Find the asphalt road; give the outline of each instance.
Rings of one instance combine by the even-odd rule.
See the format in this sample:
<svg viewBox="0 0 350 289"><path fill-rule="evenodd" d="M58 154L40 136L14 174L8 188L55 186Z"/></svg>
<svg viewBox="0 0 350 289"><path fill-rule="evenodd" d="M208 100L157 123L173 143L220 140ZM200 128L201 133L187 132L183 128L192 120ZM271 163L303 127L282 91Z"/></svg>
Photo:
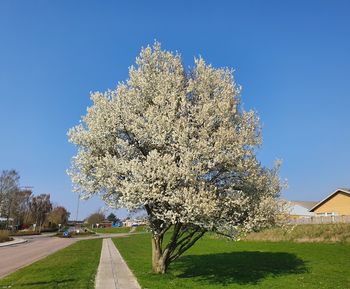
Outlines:
<svg viewBox="0 0 350 289"><path fill-rule="evenodd" d="M53 234L34 235L32 236L20 237L21 239L25 239L29 242L10 246L0 247L0 279L18 269L28 265L53 253L70 245L79 240L93 239L98 238L127 237L129 233L120 233L118 234L99 234L94 236L75 238L64 238L52 237Z"/></svg>
<svg viewBox="0 0 350 289"><path fill-rule="evenodd" d="M15 271L20 268L30 264L48 255L53 253L58 250L68 246L76 241L73 239L68 239L58 238L52 237L48 235L39 235L35 236L21 237L21 239L25 239L29 241L28 242L12 246L0 247L0 278L1 278Z"/></svg>

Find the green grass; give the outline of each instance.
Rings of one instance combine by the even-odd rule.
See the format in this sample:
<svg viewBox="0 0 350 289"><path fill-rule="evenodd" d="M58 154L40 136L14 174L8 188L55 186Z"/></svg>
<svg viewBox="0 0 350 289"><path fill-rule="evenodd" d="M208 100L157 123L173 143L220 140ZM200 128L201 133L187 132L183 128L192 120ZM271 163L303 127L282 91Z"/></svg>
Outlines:
<svg viewBox="0 0 350 289"><path fill-rule="evenodd" d="M94 284L95 276L99 262L102 243L102 239L87 240L80 241L45 258L19 270L0 280L0 288L42 289L45 288L61 288L70 289L89 288L94 289Z"/></svg>
<svg viewBox="0 0 350 289"><path fill-rule="evenodd" d="M98 228L92 229L94 232L99 233L105 233L109 234L114 233L129 233L131 229L130 227L122 227L114 228L110 227L112 228Z"/></svg>
<svg viewBox="0 0 350 289"><path fill-rule="evenodd" d="M273 228L254 233L248 235L243 239L250 241L282 241L305 242L350 242L350 224L344 223L336 223L334 224L311 224L305 225L287 226L284 228Z"/></svg>
<svg viewBox="0 0 350 289"><path fill-rule="evenodd" d="M301 243L281 242L250 242L244 241L236 242L206 237L201 240L183 256L171 265L167 274L163 275L158 275L151 273L151 247L149 234L132 235L128 238L117 238L113 240L123 256L138 279L143 288L154 289L198 288L205 289L235 288L274 289L284 288L289 289L305 288L310 289L343 289L350 288L350 244Z"/></svg>
<svg viewBox="0 0 350 289"><path fill-rule="evenodd" d="M92 229L94 232L99 233L105 233L109 234L118 233L129 233L131 229L131 227L119 227L117 228L98 228ZM147 227L143 225L139 226L137 226L134 232L145 232L147 231Z"/></svg>
<svg viewBox="0 0 350 289"><path fill-rule="evenodd" d="M137 226L135 230L135 232L147 232L148 230L148 226L142 225L138 226Z"/></svg>

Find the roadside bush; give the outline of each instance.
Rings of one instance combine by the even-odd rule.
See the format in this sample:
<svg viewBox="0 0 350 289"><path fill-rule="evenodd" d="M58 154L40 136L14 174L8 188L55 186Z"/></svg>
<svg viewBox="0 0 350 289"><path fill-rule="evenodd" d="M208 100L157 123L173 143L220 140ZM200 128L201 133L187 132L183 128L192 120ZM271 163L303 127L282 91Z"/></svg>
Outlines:
<svg viewBox="0 0 350 289"><path fill-rule="evenodd" d="M45 228L41 230L41 233L47 232L45 233L53 232L57 232L58 231L58 227L54 227L52 228Z"/></svg>
<svg viewBox="0 0 350 289"><path fill-rule="evenodd" d="M0 230L0 243L8 241L11 241L12 239L13 238L9 237L9 232L6 230Z"/></svg>
<svg viewBox="0 0 350 289"><path fill-rule="evenodd" d="M39 235L42 233L27 230L25 231L18 231L12 232L8 235L13 236L22 236L35 235Z"/></svg>

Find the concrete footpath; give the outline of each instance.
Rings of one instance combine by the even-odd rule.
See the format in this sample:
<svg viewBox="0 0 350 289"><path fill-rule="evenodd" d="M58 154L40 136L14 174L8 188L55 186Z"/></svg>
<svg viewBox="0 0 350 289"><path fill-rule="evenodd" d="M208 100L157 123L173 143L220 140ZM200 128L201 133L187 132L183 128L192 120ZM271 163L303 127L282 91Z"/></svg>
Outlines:
<svg viewBox="0 0 350 289"><path fill-rule="evenodd" d="M132 272L130 270L112 241L110 237L106 239L103 239L102 249L101 254L100 261L95 281L95 288L98 289L141 289L141 288Z"/></svg>

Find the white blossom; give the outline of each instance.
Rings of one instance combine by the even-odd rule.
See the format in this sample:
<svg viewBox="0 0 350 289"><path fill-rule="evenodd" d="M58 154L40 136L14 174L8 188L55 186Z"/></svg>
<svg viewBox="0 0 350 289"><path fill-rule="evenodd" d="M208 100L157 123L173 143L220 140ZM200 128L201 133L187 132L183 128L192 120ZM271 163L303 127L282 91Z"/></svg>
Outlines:
<svg viewBox="0 0 350 289"><path fill-rule="evenodd" d="M276 200L281 188L280 180L277 175L278 168L269 169L262 166L256 157L256 151L262 143L260 122L256 112L243 110L240 101L240 87L235 84L232 69L217 69L208 64L201 58L195 60L195 65L189 71L185 70L180 55L161 50L160 43L155 43L153 47L144 48L136 60L136 65L129 68L129 79L124 83L119 83L116 89L103 93L97 92L90 94L93 104L88 110L81 123L69 131L69 140L78 147L78 153L73 159L72 166L69 172L76 190L88 197L98 193L111 207L125 207L130 210L145 208L150 217L151 227L154 234L160 234L165 224L190 224L202 229L226 233L233 233L255 229L275 222L278 208Z"/></svg>

